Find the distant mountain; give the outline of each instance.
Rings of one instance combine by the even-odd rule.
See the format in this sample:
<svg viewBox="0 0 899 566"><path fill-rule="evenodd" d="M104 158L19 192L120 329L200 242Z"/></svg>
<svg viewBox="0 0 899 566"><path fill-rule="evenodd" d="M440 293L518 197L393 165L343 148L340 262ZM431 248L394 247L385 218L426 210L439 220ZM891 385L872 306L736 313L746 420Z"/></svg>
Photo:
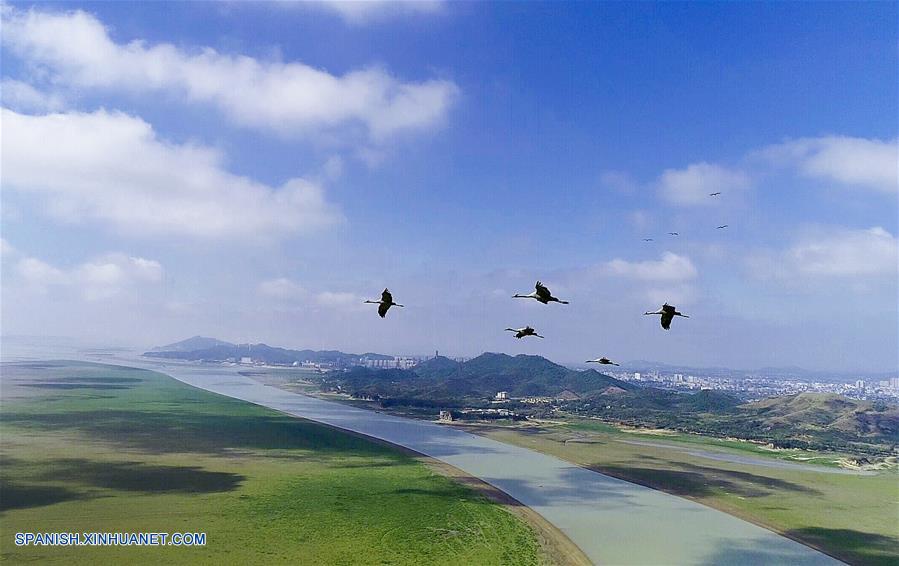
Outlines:
<svg viewBox="0 0 899 566"><path fill-rule="evenodd" d="M507 391L511 397L532 397L555 396L567 390L581 396L605 391L611 388L626 391L635 390L635 386L592 370L575 371L538 356L519 355L514 357L505 354L485 353L466 362L456 362L443 357L436 357L422 363L410 370L375 370L357 367L344 374L332 376L344 390L359 395L386 397L405 397L436 400L457 399L492 399L498 391Z"/></svg>
<svg viewBox="0 0 899 566"><path fill-rule="evenodd" d="M362 358L377 359L393 359L392 356L371 353L362 355L341 352L334 350L315 351L311 350L294 350L269 346L265 344L233 344L211 338L206 338L198 336L166 346L154 348L143 355L152 357L193 361L215 361L238 360L243 357L249 357L255 360L273 364L290 364L297 362L331 363L337 366L344 366L356 363Z"/></svg>
<svg viewBox="0 0 899 566"><path fill-rule="evenodd" d="M188 352L213 348L222 346L227 347L232 347L236 345L213 338L198 336L193 337L167 345L153 348L150 352Z"/></svg>

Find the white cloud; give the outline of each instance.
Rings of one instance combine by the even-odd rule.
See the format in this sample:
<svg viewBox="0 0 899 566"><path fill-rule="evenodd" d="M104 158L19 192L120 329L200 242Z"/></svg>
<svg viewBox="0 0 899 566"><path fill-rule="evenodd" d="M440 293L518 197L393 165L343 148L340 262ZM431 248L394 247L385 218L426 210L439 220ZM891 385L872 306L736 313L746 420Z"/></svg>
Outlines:
<svg viewBox="0 0 899 566"><path fill-rule="evenodd" d="M261 294L268 297L279 299L293 299L303 297L307 294L306 290L300 285L284 277L271 280L264 281L259 284L258 289Z"/></svg>
<svg viewBox="0 0 899 566"><path fill-rule="evenodd" d="M298 62L261 61L246 56L221 54L210 48L189 52L170 44L148 45L139 39L123 45L114 42L101 22L90 14L80 11L69 12L23 11L7 6L3 11L3 41L7 47L31 64L48 68L56 75L55 80L81 88L93 88L142 93L154 91L180 95L192 102L212 104L233 122L242 126L286 134L328 133L337 130L352 135L361 126L371 140L381 140L398 132L427 129L442 122L458 92L457 86L450 80L434 79L418 82L401 82L379 67L361 68L339 76ZM370 9L349 6L340 9L348 11Z"/></svg>
<svg viewBox="0 0 899 566"><path fill-rule="evenodd" d="M13 255L17 252L16 248L3 238L0 238L0 256L5 258Z"/></svg>
<svg viewBox="0 0 899 566"><path fill-rule="evenodd" d="M42 288L47 285L62 283L66 281L66 276L62 271L38 259L29 257L20 260L17 265L17 270L20 276L28 283Z"/></svg>
<svg viewBox="0 0 899 566"><path fill-rule="evenodd" d="M302 285L288 278L281 277L261 282L257 288L259 294L265 297L288 303L294 303L300 305L313 306L339 310L360 310L362 306L362 301L357 294L346 292L323 291L315 292L309 290Z"/></svg>
<svg viewBox="0 0 899 566"><path fill-rule="evenodd" d="M899 192L899 140L885 140L838 136L827 136L815 138L803 138L767 147L754 154L778 165L794 167L803 176L834 181L848 185L857 186L889 193Z"/></svg>
<svg viewBox="0 0 899 566"><path fill-rule="evenodd" d="M296 177L275 188L226 172L222 166L222 156L214 149L197 145L178 145L159 140L150 125L138 118L104 111L30 116L2 109L2 181L4 188L37 193L46 197L48 212L66 221L96 220L112 226L124 233L141 236L170 235L209 239L276 239L292 233L315 231L339 221L343 216L325 199L320 187Z"/></svg>
<svg viewBox="0 0 899 566"><path fill-rule="evenodd" d="M89 300L107 299L131 287L147 283L159 283L162 279L163 268L158 261L117 253L110 253L78 265L70 269L61 269L34 257L23 258L17 264L17 273L30 288L42 292L49 286L65 286L76 290Z"/></svg>
<svg viewBox="0 0 899 566"><path fill-rule="evenodd" d="M85 297L90 300L95 300L109 298L121 292L124 288L143 283L159 283L163 277L163 268L159 262L138 257L133 257L122 254L109 254L100 258L80 265L72 273L72 277L76 285L80 287Z"/></svg>
<svg viewBox="0 0 899 566"><path fill-rule="evenodd" d="M80 279L91 284L106 285L117 285L125 281L130 280L157 282L162 280L163 270L159 262L138 257L130 257L119 254L111 254L100 259L82 264L79 268L76 275Z"/></svg>
<svg viewBox="0 0 899 566"><path fill-rule="evenodd" d="M873 276L887 274L895 275L899 267L897 238L879 226L864 230L844 230L816 239L801 241L788 250L785 257L786 263L801 274L815 276Z"/></svg>
<svg viewBox="0 0 899 566"><path fill-rule="evenodd" d="M674 205L709 205L718 203L719 199L710 198L710 193L747 189L750 185L750 179L743 171L729 169L718 165L702 162L689 165L686 169L667 169L660 176L657 184L662 198Z"/></svg>
<svg viewBox="0 0 899 566"><path fill-rule="evenodd" d="M342 157L335 155L328 158L322 167L322 174L324 178L332 181L338 179L343 175L344 169L344 163Z"/></svg>
<svg viewBox="0 0 899 566"><path fill-rule="evenodd" d="M4 78L0 84L0 98L4 107L10 108L21 111L53 111L61 109L66 105L62 96L56 93L41 91L29 84L18 80Z"/></svg>
<svg viewBox="0 0 899 566"><path fill-rule="evenodd" d="M692 279L697 276L697 269L689 258L670 252L665 252L659 261L630 262L622 259L615 259L603 265L605 272L614 275L649 281L680 281Z"/></svg>
<svg viewBox="0 0 899 566"><path fill-rule="evenodd" d="M319 305L329 307L342 307L342 308L359 305L362 302L357 295L346 292L338 292L324 291L316 295L316 301Z"/></svg>
<svg viewBox="0 0 899 566"><path fill-rule="evenodd" d="M419 14L436 14L443 10L445 3L441 0L320 0L303 5L309 5L325 9L337 14L346 22L353 25L361 25L388 18Z"/></svg>
<svg viewBox="0 0 899 566"><path fill-rule="evenodd" d="M787 249L780 252L769 252L751 256L747 261L750 271L759 278L769 278L806 281L810 279L837 278L865 281L873 278L896 277L899 270L899 248L896 237L881 227L873 227L868 229L838 229L825 232L819 230L804 236Z"/></svg>
<svg viewBox="0 0 899 566"><path fill-rule="evenodd" d="M654 225L654 218L647 210L635 210L628 214L628 219L637 232L644 232Z"/></svg>

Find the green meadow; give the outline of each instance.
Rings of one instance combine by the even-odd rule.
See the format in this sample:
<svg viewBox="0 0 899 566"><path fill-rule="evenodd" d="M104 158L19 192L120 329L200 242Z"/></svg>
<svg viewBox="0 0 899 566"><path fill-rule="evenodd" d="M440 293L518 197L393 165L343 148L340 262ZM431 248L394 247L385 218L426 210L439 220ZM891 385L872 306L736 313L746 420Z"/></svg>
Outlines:
<svg viewBox="0 0 899 566"><path fill-rule="evenodd" d="M3 364L0 385L0 558L11 562L120 563L449 564L538 564L546 560L534 532L520 519L466 487L437 474L416 459L382 445L260 407L195 389L155 372L72 362ZM205 547L15 547L14 532L206 532Z"/></svg>
<svg viewBox="0 0 899 566"><path fill-rule="evenodd" d="M832 467L837 456L804 451L769 451L752 444L681 434L642 434L594 421L570 420L563 424L470 426L465 428L502 441L540 451L606 474L691 499L761 525L812 546L851 564L894 565L899 563L899 475L894 467L865 475L826 473L786 467L774 467L712 459L695 454L696 449L717 454L766 458L775 465L788 460L798 464L821 463Z"/></svg>

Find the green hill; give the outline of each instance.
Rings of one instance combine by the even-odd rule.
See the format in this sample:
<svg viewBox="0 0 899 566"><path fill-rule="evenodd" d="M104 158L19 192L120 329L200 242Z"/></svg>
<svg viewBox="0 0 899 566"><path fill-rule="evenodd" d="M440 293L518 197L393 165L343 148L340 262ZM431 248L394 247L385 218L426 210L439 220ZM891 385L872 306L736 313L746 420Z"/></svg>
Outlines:
<svg viewBox="0 0 899 566"><path fill-rule="evenodd" d="M439 357L429 360L410 370L376 370L360 367L352 368L347 373L331 376L332 384L339 384L343 390L359 395L385 397L398 397L432 401L492 399L498 391L507 391L511 397L556 396L567 390L582 396L604 391L611 387L627 391L636 389L634 386L592 370L575 371L538 356L519 355L514 357L504 354L487 353L462 363Z"/></svg>
<svg viewBox="0 0 899 566"><path fill-rule="evenodd" d="M862 437L890 439L893 443L899 442L899 408L846 398L835 394L815 393L801 393L796 395L772 398L741 406L741 411L759 421L759 425L768 429L811 433L829 431Z"/></svg>

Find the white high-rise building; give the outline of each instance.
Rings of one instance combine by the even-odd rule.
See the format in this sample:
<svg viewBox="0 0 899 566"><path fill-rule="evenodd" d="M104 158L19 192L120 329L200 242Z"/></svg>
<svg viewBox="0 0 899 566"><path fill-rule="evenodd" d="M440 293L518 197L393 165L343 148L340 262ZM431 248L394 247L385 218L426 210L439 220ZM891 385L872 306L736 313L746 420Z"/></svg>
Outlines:
<svg viewBox="0 0 899 566"><path fill-rule="evenodd" d="M641 373L639 372L634 372L633 377L633 379L637 381L641 380Z"/></svg>

